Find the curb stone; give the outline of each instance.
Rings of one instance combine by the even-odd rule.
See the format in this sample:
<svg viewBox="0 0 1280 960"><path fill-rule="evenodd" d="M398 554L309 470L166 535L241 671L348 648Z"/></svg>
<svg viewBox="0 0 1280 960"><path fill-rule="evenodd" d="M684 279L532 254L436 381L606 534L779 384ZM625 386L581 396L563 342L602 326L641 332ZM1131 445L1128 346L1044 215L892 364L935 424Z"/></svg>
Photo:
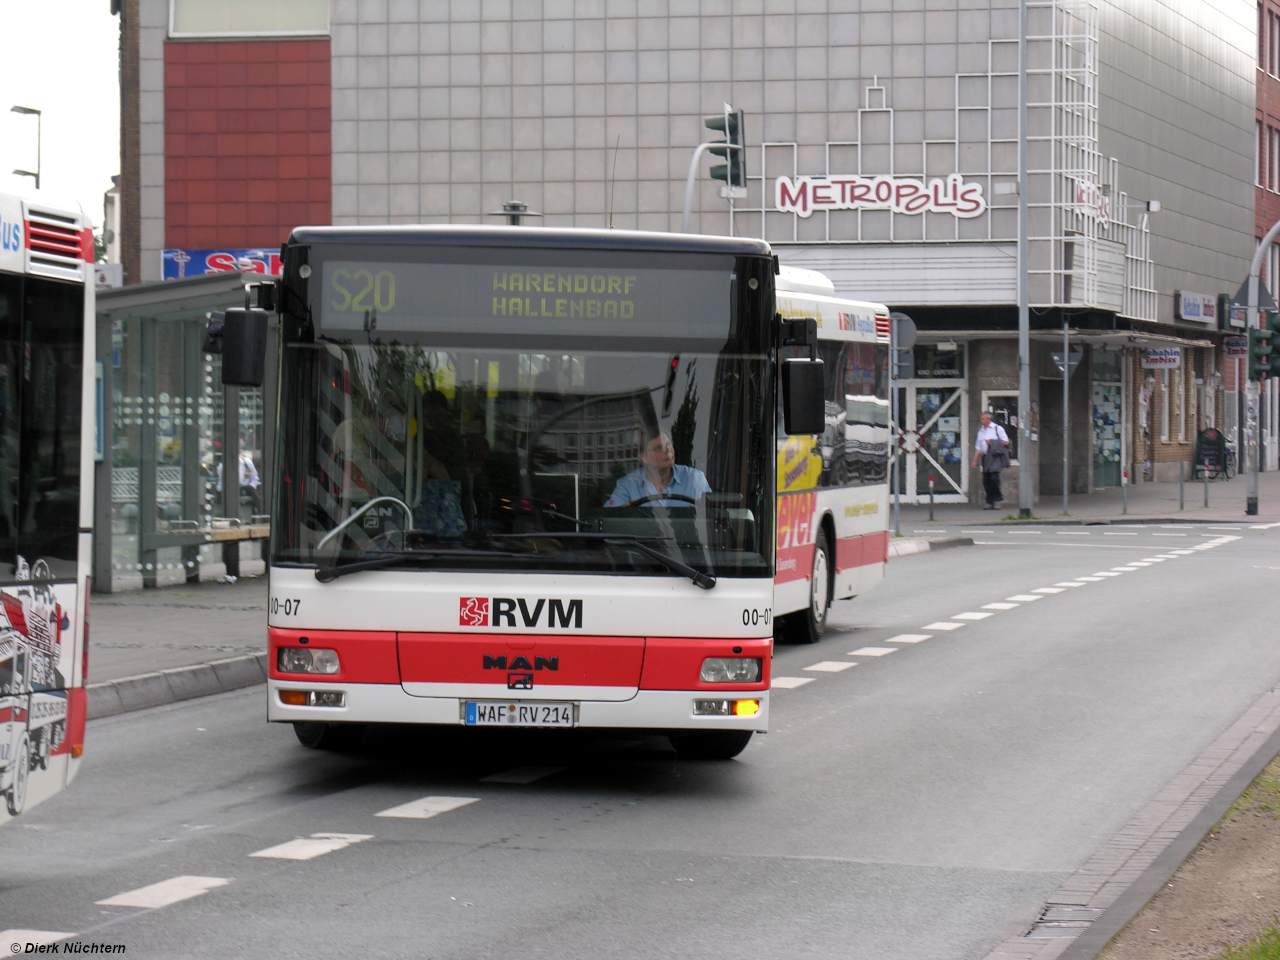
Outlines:
<svg viewBox="0 0 1280 960"><path fill-rule="evenodd" d="M265 683L267 676L267 654L263 652L102 682L89 684L87 688L87 719L92 720Z"/></svg>
<svg viewBox="0 0 1280 960"><path fill-rule="evenodd" d="M906 556L946 549L974 545L974 539L966 537L948 537L930 540L919 538L911 538L896 540L890 539L888 554L891 559L897 557Z"/></svg>

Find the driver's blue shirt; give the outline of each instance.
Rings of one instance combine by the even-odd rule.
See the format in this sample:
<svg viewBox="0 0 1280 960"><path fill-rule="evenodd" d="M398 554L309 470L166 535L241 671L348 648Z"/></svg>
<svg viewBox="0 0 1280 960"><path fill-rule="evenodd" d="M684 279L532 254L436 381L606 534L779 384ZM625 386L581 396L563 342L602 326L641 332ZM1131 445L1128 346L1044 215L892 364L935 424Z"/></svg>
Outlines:
<svg viewBox="0 0 1280 960"><path fill-rule="evenodd" d="M677 464L672 467L671 481L661 492L647 479L644 467L637 469L619 479L604 507L625 506L631 502L645 497L666 494L681 495L695 500L712 490L702 471L689 466ZM646 505L657 504L668 506L688 505L686 500L650 500Z"/></svg>

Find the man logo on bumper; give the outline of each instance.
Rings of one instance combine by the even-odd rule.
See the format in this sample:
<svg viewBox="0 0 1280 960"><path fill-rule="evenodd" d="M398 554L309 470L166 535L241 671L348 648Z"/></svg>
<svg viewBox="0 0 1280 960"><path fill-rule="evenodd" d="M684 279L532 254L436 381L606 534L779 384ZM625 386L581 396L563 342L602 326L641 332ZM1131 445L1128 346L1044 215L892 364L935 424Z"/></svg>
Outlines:
<svg viewBox="0 0 1280 960"><path fill-rule="evenodd" d="M532 601L525 598L495 598L461 597L460 602L459 625L467 627L485 627L536 628L543 624L545 612L545 628L582 629L583 611L583 599L538 598Z"/></svg>
<svg viewBox="0 0 1280 960"><path fill-rule="evenodd" d="M484 654L482 664L484 670L537 671L547 670L553 672L558 671L558 656L546 657L535 655L533 664L523 655L517 655L509 663L506 655L491 656Z"/></svg>

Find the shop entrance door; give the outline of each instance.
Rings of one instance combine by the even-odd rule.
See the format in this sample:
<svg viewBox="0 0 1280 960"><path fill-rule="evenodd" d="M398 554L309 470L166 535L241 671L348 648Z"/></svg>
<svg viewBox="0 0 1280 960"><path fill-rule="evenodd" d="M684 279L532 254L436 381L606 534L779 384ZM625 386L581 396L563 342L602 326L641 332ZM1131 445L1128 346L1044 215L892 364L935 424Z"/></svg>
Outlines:
<svg viewBox="0 0 1280 960"><path fill-rule="evenodd" d="M934 477L935 501L941 503L967 503L968 463L967 392L962 382L906 382L899 390L899 409L903 417L902 432L908 440L906 451L900 454L901 471L899 488L905 501L911 503L928 503L930 474Z"/></svg>

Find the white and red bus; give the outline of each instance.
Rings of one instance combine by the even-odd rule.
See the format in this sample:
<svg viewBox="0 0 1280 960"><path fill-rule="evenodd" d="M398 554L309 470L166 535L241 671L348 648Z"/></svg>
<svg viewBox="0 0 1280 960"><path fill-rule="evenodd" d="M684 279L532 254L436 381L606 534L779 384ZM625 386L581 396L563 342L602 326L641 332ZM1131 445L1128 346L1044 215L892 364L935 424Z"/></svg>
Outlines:
<svg viewBox="0 0 1280 960"><path fill-rule="evenodd" d="M776 636L797 643L814 643L821 637L830 602L863 594L883 580L888 548L888 477L891 439L888 358L891 320L886 305L836 298L832 282L820 273L783 265L776 285L777 311L784 321L807 319L816 322L819 354L824 363L825 431L819 436L786 436L779 425L776 483L778 499L774 612L778 620ZM790 347L787 352L800 356L804 348Z"/></svg>
<svg viewBox="0 0 1280 960"><path fill-rule="evenodd" d="M883 573L888 359L876 309L805 288L778 290L778 263L767 243L746 239L604 231L426 226L298 228L281 251L278 435L271 552L269 720L293 723L300 741L312 747L339 746L373 722L662 730L685 756L730 757L767 726L774 612L787 613L788 632L815 640L831 598L862 591Z"/></svg>
<svg viewBox="0 0 1280 960"><path fill-rule="evenodd" d="M81 211L48 204L39 199L0 194L0 793L5 798L0 823L63 789L76 774L83 748L86 713L85 680L89 575L91 559L95 418L93 242L90 223Z"/></svg>

